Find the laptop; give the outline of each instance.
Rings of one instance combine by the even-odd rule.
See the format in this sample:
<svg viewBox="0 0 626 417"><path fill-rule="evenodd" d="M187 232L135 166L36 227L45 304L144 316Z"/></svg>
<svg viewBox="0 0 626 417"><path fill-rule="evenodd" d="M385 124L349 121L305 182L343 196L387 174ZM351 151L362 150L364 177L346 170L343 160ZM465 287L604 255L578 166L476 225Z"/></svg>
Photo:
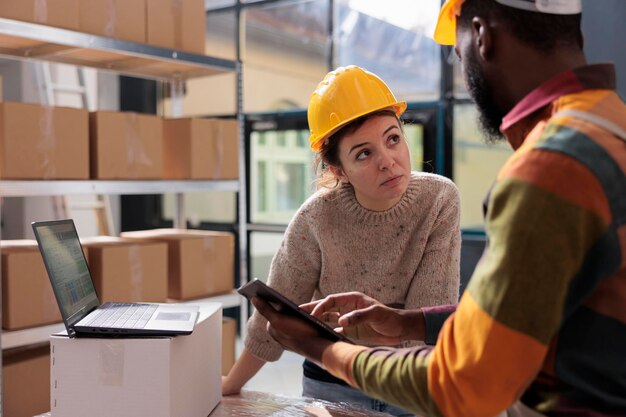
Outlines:
<svg viewBox="0 0 626 417"><path fill-rule="evenodd" d="M101 305L99 301L73 220L68 219L56 221L33 222L32 226L69 337L92 336L159 336L186 335L192 333L200 308L194 305L147 303L122 303L108 302Z"/></svg>

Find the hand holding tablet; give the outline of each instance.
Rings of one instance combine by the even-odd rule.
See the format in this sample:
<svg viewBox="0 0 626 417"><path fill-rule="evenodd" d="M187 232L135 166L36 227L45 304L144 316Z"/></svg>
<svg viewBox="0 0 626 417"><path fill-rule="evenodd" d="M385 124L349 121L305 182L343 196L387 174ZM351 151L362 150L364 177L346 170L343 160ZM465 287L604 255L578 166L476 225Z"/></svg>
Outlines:
<svg viewBox="0 0 626 417"><path fill-rule="evenodd" d="M237 291L250 300L255 296L269 303L278 311L282 313L300 318L316 329L321 336L331 341L341 341L349 343L354 343L344 335L335 331L328 325L301 309L293 302L261 281L256 278L241 287Z"/></svg>

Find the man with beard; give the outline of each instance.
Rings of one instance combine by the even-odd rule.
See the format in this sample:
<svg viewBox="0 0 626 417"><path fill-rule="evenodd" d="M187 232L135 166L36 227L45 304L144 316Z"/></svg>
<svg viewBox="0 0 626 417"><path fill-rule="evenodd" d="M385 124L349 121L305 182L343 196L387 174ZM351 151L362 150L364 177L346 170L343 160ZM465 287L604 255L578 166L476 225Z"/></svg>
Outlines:
<svg viewBox="0 0 626 417"><path fill-rule="evenodd" d="M566 416L626 416L626 137L626 106L616 93L614 70L611 65L587 65L582 49L581 0L448 0L442 7L435 36L439 43L453 45L461 60L466 84L479 109L481 125L489 138L504 136L516 152L500 171L488 198L485 222L489 244L456 310L440 329L435 346L405 349L373 348L325 341L300 321L282 315L260 299L254 305L269 319L271 335L287 348L304 355L367 394L421 414L437 416ZM360 293L335 295L303 307L319 318L337 314L344 333L358 332L359 338L389 344L409 340L428 340L427 334L438 331L437 323L425 322L423 311L402 311L391 309ZM454 308L436 307L444 315Z"/></svg>

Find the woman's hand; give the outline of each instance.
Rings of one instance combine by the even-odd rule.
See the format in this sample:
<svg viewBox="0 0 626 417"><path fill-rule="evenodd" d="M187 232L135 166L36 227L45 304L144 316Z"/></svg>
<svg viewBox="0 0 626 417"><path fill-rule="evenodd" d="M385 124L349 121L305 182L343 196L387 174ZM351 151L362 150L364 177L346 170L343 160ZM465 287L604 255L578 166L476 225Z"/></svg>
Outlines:
<svg viewBox="0 0 626 417"><path fill-rule="evenodd" d="M364 294L356 292L350 292L331 295L321 300L301 305L300 307L319 319L330 323L335 322L341 327L337 330L349 337L363 343L381 345L396 345L408 340L424 340L424 319L420 310L403 310L391 308Z"/></svg>

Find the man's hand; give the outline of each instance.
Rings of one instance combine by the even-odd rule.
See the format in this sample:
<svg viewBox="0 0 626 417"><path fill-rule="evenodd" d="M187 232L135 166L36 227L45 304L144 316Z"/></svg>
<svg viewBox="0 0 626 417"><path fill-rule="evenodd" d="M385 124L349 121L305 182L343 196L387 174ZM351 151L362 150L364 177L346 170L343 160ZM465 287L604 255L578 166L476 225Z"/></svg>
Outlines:
<svg viewBox="0 0 626 417"><path fill-rule="evenodd" d="M298 318L283 314L274 309L272 305L257 297L253 297L252 303L255 307L268 321L268 331L273 338L286 349L294 352L306 357L317 364L321 366L323 350L334 343L320 336L318 332L310 325L303 320Z"/></svg>
<svg viewBox="0 0 626 417"><path fill-rule="evenodd" d="M349 337L371 345L396 345L408 340L424 340L425 327L423 315L420 310L403 310L391 308L364 294L356 292L329 295L324 299L301 305L301 308L321 320L328 322L336 321L340 328L336 329Z"/></svg>

